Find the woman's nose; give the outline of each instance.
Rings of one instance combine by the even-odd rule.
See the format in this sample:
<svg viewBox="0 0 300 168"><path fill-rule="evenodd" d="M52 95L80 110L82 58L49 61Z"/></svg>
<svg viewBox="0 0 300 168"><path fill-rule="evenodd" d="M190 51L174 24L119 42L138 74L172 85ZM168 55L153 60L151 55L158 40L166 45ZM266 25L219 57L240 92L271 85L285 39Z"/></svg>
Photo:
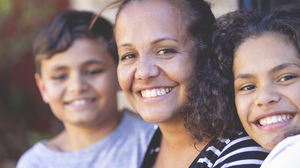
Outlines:
<svg viewBox="0 0 300 168"><path fill-rule="evenodd" d="M155 57L152 57L151 59L151 55L143 55L141 56L140 56L136 63L136 67L135 78L139 80L149 80L149 79L157 77L159 75L160 71L159 67L155 64Z"/></svg>

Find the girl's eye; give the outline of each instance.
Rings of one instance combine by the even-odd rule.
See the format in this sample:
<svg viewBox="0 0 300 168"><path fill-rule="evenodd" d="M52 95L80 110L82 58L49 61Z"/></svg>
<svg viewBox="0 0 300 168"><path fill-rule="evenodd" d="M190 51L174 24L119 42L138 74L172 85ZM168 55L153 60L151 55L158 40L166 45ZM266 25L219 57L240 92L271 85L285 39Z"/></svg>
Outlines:
<svg viewBox="0 0 300 168"><path fill-rule="evenodd" d="M239 90L242 91L247 91L252 90L256 88L254 85L248 85L243 87Z"/></svg>
<svg viewBox="0 0 300 168"><path fill-rule="evenodd" d="M288 76L285 76L278 81L282 82L285 81L290 80L296 77L297 76L290 75L286 75Z"/></svg>
<svg viewBox="0 0 300 168"><path fill-rule="evenodd" d="M121 61L128 59L135 58L135 55L133 54L128 54L124 55L122 58L121 56Z"/></svg>
<svg viewBox="0 0 300 168"><path fill-rule="evenodd" d="M176 51L172 49L161 49L163 50L159 50L157 53L157 55L161 55L165 54L176 53Z"/></svg>

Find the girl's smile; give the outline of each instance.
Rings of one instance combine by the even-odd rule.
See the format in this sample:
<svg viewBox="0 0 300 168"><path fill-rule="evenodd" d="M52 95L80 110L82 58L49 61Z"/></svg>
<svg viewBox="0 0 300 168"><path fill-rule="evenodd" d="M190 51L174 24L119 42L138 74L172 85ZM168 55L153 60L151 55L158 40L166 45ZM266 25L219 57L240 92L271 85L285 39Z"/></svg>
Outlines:
<svg viewBox="0 0 300 168"><path fill-rule="evenodd" d="M297 49L288 37L274 33L265 33L257 37L249 37L237 48L234 57L234 62L233 69L235 81L234 82L236 107L241 121L245 129L249 135L266 149L269 150L273 149L276 144L285 138L286 135L300 128L300 78L300 56Z"/></svg>

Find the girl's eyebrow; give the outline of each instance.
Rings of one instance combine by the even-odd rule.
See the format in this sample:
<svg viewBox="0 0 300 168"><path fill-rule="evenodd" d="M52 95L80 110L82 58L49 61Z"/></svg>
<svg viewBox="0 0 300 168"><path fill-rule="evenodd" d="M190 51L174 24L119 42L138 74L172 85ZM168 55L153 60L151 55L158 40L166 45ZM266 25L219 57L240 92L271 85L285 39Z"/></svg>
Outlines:
<svg viewBox="0 0 300 168"><path fill-rule="evenodd" d="M295 66L299 68L300 68L300 66L294 63L284 63L279 65L278 65L271 69L270 72L270 73L274 73L279 71L285 68ZM241 73L237 75L234 79L234 81L241 78L244 79L252 78L256 77L252 74L245 74Z"/></svg>
<svg viewBox="0 0 300 168"><path fill-rule="evenodd" d="M300 68L300 66L294 63L284 63L279 65L278 65L271 69L270 72L273 73L277 72L283 69L288 67L295 66L299 68Z"/></svg>
<svg viewBox="0 0 300 168"><path fill-rule="evenodd" d="M252 74L247 74L239 73L234 79L234 81L238 79L243 79L254 78L254 75Z"/></svg>

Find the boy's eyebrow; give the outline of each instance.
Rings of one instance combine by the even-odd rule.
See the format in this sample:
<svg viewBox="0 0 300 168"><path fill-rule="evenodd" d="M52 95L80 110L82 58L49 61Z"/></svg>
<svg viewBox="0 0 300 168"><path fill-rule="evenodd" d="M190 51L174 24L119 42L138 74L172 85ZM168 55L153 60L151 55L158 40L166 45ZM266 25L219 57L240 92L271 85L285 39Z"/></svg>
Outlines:
<svg viewBox="0 0 300 168"><path fill-rule="evenodd" d="M105 61L101 60L90 60L86 62L82 65L98 64L103 65L105 65ZM62 65L55 65L57 66L53 67L53 70L57 70L55 71L59 70L63 70L68 68L68 66Z"/></svg>
<svg viewBox="0 0 300 168"><path fill-rule="evenodd" d="M101 60L90 60L86 62L85 61L84 65L95 64L100 64L104 65L105 63L105 61Z"/></svg>
<svg viewBox="0 0 300 168"><path fill-rule="evenodd" d="M54 67L53 70L55 70L55 71L67 69L67 67L63 65L58 65Z"/></svg>
<svg viewBox="0 0 300 168"><path fill-rule="evenodd" d="M294 66L298 66L296 67L300 68L300 66L294 63L283 63L285 64L281 64L276 66L269 71L272 73L277 72L287 67Z"/></svg>

